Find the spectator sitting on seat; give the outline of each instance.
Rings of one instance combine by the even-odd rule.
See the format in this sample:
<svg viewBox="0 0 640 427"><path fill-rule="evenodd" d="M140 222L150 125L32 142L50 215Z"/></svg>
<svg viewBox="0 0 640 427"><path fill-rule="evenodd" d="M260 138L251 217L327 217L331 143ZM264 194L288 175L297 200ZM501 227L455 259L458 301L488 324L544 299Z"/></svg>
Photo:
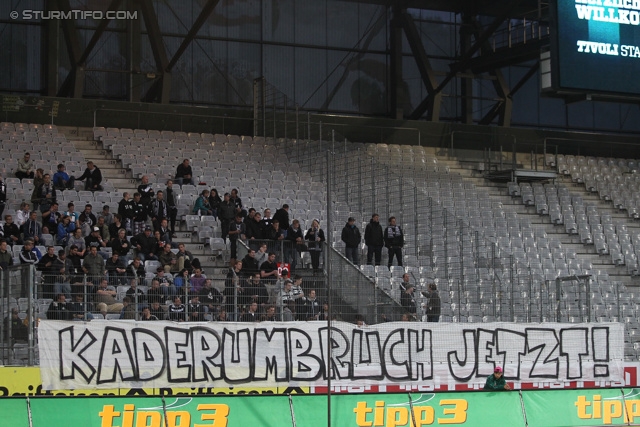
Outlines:
<svg viewBox="0 0 640 427"><path fill-rule="evenodd" d="M151 283L151 287L147 293L147 301L150 303L156 302L164 303L168 297L168 293L167 288L161 288L160 283L157 279L154 278Z"/></svg>
<svg viewBox="0 0 640 427"><path fill-rule="evenodd" d="M138 308L134 301L132 300L130 296L126 296L123 298L122 309L120 315L120 320L135 320L137 316Z"/></svg>
<svg viewBox="0 0 640 427"><path fill-rule="evenodd" d="M305 301L302 310L304 316L304 320L318 320L321 309L320 303L316 297L316 291L312 289L309 291L309 295L305 299Z"/></svg>
<svg viewBox="0 0 640 427"><path fill-rule="evenodd" d="M151 184L149 182L148 176L144 175L141 179L141 184L137 187L137 191L140 195L140 201L145 208L147 207L155 195L154 191Z"/></svg>
<svg viewBox="0 0 640 427"><path fill-rule="evenodd" d="M181 272L184 269L191 271L195 268L201 268L201 265L199 259L194 257L192 253L187 250L184 243L180 243L178 246L178 251L176 255L178 260L178 267Z"/></svg>
<svg viewBox="0 0 640 427"><path fill-rule="evenodd" d="M218 210L222 201L222 200L219 195L217 189L213 188L212 188L209 194L209 204L212 211L212 215L216 221L218 217Z"/></svg>
<svg viewBox="0 0 640 427"><path fill-rule="evenodd" d="M76 246L77 250L77 254L80 258L84 258L87 252L86 247L85 240L82 236L82 232L81 228L76 228L73 233L68 239L67 243L67 247Z"/></svg>
<svg viewBox="0 0 640 427"><path fill-rule="evenodd" d="M151 314L151 310L149 306L144 306L142 310L141 320L144 321L155 321L159 320L157 316Z"/></svg>
<svg viewBox="0 0 640 427"><path fill-rule="evenodd" d="M204 321L204 306L200 303L198 294L193 294L190 299L190 302L188 306L188 321Z"/></svg>
<svg viewBox="0 0 640 427"><path fill-rule="evenodd" d="M137 287L139 281L135 278L132 278L129 283L130 285L126 292L126 296L130 297L132 302L136 303L136 295L137 297L137 303L142 304L146 303L146 295L142 290Z"/></svg>
<svg viewBox="0 0 640 427"><path fill-rule="evenodd" d="M98 254L98 246L91 246L88 254L84 257L83 262L83 269L84 273L88 275L88 282L91 282L95 284L99 283L99 280L106 275L104 258Z"/></svg>
<svg viewBox="0 0 640 427"><path fill-rule="evenodd" d="M96 290L94 299L97 304L101 303L106 304L108 313L118 313L123 309L123 304L117 302L116 297L117 293L114 287L109 285L107 279L103 278L100 282Z"/></svg>
<svg viewBox="0 0 640 427"><path fill-rule="evenodd" d="M54 320L70 320L71 316L71 313L67 305L66 298L64 294L60 293L61 294L56 295L54 300L50 304L48 309L46 313L47 319Z"/></svg>
<svg viewBox="0 0 640 427"><path fill-rule="evenodd" d="M155 229L161 234L159 239L172 248L177 248L177 244L172 243L172 234L168 226L168 222L166 218L160 221L159 229Z"/></svg>
<svg viewBox="0 0 640 427"><path fill-rule="evenodd" d="M190 277L189 281L190 285L190 293L199 293L204 285L206 279L206 275L202 274L202 270L199 268L194 268L194 274Z"/></svg>
<svg viewBox="0 0 640 427"><path fill-rule="evenodd" d="M219 313L215 316L214 320L218 322L224 322L228 321L227 316L227 311L223 308L222 308L217 312Z"/></svg>
<svg viewBox="0 0 640 427"><path fill-rule="evenodd" d="M23 247L21 253L20 251L19 257L21 264L33 264L37 263L42 256L39 250L35 246L33 239L25 239Z"/></svg>
<svg viewBox="0 0 640 427"><path fill-rule="evenodd" d="M44 182L44 171L41 167L35 170L35 175L33 179L33 189L31 197L31 202L34 207L34 210L38 208L40 202L39 197L40 199L40 193L41 187Z"/></svg>
<svg viewBox="0 0 640 427"><path fill-rule="evenodd" d="M273 217L273 221L279 221L280 227L284 232L285 236L290 227L289 216L289 205L284 203L281 209L277 209Z"/></svg>
<svg viewBox="0 0 640 427"><path fill-rule="evenodd" d="M16 171L15 176L21 180L25 178L34 178L34 165L32 159L31 161L30 153L26 152L23 158L18 160L17 170Z"/></svg>
<svg viewBox="0 0 640 427"><path fill-rule="evenodd" d="M48 210L42 213L42 226L47 228L52 235L56 235L58 230L58 225L60 221L62 216L58 210L58 203L53 202L50 206Z"/></svg>
<svg viewBox="0 0 640 427"><path fill-rule="evenodd" d="M126 267L120 259L118 252L112 252L111 256L105 263L105 268L107 272L109 279L109 283L113 286L117 286L126 284Z"/></svg>
<svg viewBox="0 0 640 427"><path fill-rule="evenodd" d="M130 254L131 244L126 237L126 232L124 228L120 228L117 233L117 237L111 240L112 253L117 253L120 257L123 263L127 263L129 259Z"/></svg>
<svg viewBox="0 0 640 427"><path fill-rule="evenodd" d="M260 273L256 272L251 276L251 280L248 281L245 288L245 292L249 298L249 302L256 302L261 310L259 311L263 311L269 299L268 291L265 285L261 280Z"/></svg>
<svg viewBox="0 0 640 427"><path fill-rule="evenodd" d="M199 295L200 297L199 301L204 305L208 307L209 312L213 312L218 309L223 300L223 296L216 288L212 286L212 279L206 279L203 287L200 291Z"/></svg>
<svg viewBox="0 0 640 427"><path fill-rule="evenodd" d="M259 273L260 269L260 265L256 259L256 251L250 248L245 256L242 260L244 269L248 274L252 275L255 273Z"/></svg>
<svg viewBox="0 0 640 427"><path fill-rule="evenodd" d="M13 343L14 341L27 341L28 337L28 328L20 318L18 308L13 307L10 314L4 319L5 323L5 334L6 340L9 340L9 332Z"/></svg>
<svg viewBox="0 0 640 427"><path fill-rule="evenodd" d="M100 249L106 247L106 241L101 238L100 232L100 228L96 225L92 230L91 234L85 238L85 244L87 248L96 247L98 251L100 256L105 260L109 257L105 252L100 251Z"/></svg>
<svg viewBox="0 0 640 427"><path fill-rule="evenodd" d="M71 217L64 215L61 219L57 226L56 239L56 244L63 247L67 245L67 243L72 235L76 229L76 223L71 221Z"/></svg>
<svg viewBox="0 0 640 427"><path fill-rule="evenodd" d="M24 240L28 239L32 239L35 244L39 244L42 240L42 227L37 221L37 211L32 211L29 216L29 218L22 226L22 233L24 237Z"/></svg>
<svg viewBox="0 0 640 427"><path fill-rule="evenodd" d="M13 245L17 244L21 244L22 240L21 241L20 230L17 224L13 222L13 217L8 214L4 216L5 222L3 226L3 231L4 237L9 245L13 247Z"/></svg>
<svg viewBox="0 0 640 427"><path fill-rule="evenodd" d="M31 212L29 203L24 201L20 203L20 207L16 214L16 219L15 224L19 227L21 227L29 218Z"/></svg>
<svg viewBox="0 0 640 427"><path fill-rule="evenodd" d="M106 226L110 226L114 221L114 217L110 212L110 206L108 205L104 205L102 211L97 215L97 219L100 220L100 218L103 218L104 223Z"/></svg>
<svg viewBox="0 0 640 427"><path fill-rule="evenodd" d="M255 302L251 302L248 306L248 311L243 314L240 319L241 322L257 322L259 321L258 310L258 304Z"/></svg>
<svg viewBox="0 0 640 427"><path fill-rule="evenodd" d="M71 217L71 221L78 223L80 214L76 211L75 210L75 206L73 202L69 202L68 205L68 211L64 214ZM78 225L77 223L76 226Z"/></svg>
<svg viewBox="0 0 640 427"><path fill-rule="evenodd" d="M107 246L111 239L109 228L105 223L105 219L102 215L97 218L97 222L94 228L97 227L99 230L99 234L102 239L105 243L106 247Z"/></svg>
<svg viewBox="0 0 640 427"><path fill-rule="evenodd" d="M209 190L203 190L200 195L196 200L192 212L195 215L205 215L209 216L214 214L209 203Z"/></svg>
<svg viewBox="0 0 640 427"><path fill-rule="evenodd" d="M168 314L169 320L181 322L186 321L186 308L182 302L180 296L175 296L173 302L168 308Z"/></svg>
<svg viewBox="0 0 640 427"><path fill-rule="evenodd" d="M171 272L177 273L180 269L178 267L178 260L176 254L173 253L170 246L165 244L162 251L158 256L158 259L160 262L164 271L168 273Z"/></svg>
<svg viewBox="0 0 640 427"><path fill-rule="evenodd" d="M127 266L126 270L127 280L137 279L140 283L146 276L145 269L140 257L135 257L132 263Z"/></svg>
<svg viewBox="0 0 640 427"><path fill-rule="evenodd" d="M145 205L142 202L140 193L134 193L133 206L134 213L133 226L132 232L134 236L138 235L144 231L146 222L148 217L148 212Z"/></svg>
<svg viewBox="0 0 640 427"><path fill-rule="evenodd" d="M6 269L13 264L13 255L10 249L8 249L7 241L4 239L0 239L0 270Z"/></svg>
<svg viewBox="0 0 640 427"><path fill-rule="evenodd" d="M79 219L80 223L85 224L88 226L90 231L92 231L92 228L97 224L97 220L96 216L92 213L92 205L90 204L86 204L83 212L79 215Z"/></svg>
<svg viewBox="0 0 640 427"><path fill-rule="evenodd" d="M151 303L151 307L150 309L153 316L157 317L158 320L164 320L166 319L166 315L165 310L161 307L161 303L156 301Z"/></svg>
<svg viewBox="0 0 640 427"><path fill-rule="evenodd" d="M78 321L91 321L94 317L92 313L93 309L93 305L89 302L84 302L84 296L82 293L74 294L73 302L69 304L69 308L71 320Z"/></svg>
<svg viewBox="0 0 640 427"><path fill-rule="evenodd" d="M165 273L164 267L157 267L156 271L156 275L153 280L157 280L162 288L166 295L172 296L176 294L176 288L174 284L173 277L171 274Z"/></svg>
<svg viewBox="0 0 640 427"><path fill-rule="evenodd" d="M142 261L149 260L158 260L157 256L155 255L155 251L158 243L156 238L152 234L151 227L147 226L144 231L136 235L131 239L131 243L137 250L137 255Z"/></svg>
<svg viewBox="0 0 640 427"><path fill-rule="evenodd" d="M67 189L74 189L75 177L69 176L66 172L66 168L64 164L61 163L57 165L57 172L53 176L53 183L55 188L63 191Z"/></svg>
<svg viewBox="0 0 640 427"><path fill-rule="evenodd" d="M87 167L84 172L80 177L76 178L77 181L85 181L85 191L102 191L102 187L101 185L102 179L102 175L100 169L91 161L87 161Z"/></svg>
<svg viewBox="0 0 640 427"><path fill-rule="evenodd" d="M83 291L84 284L83 280L82 259L78 254L78 249L76 245L69 245L68 248L68 253L65 260L65 273L67 280L71 285L72 289L80 286L82 287L81 291Z"/></svg>
<svg viewBox="0 0 640 427"><path fill-rule="evenodd" d="M130 235L133 233L133 226L136 212L134 204L134 200L130 200L130 194L127 192L123 192L123 199L119 202L118 207L118 213L121 217L124 223L124 227Z"/></svg>
<svg viewBox="0 0 640 427"><path fill-rule="evenodd" d="M177 167L175 178L176 183L181 186L185 184L195 185L193 178L193 172L190 163L189 159L184 159L182 163L179 165Z"/></svg>
<svg viewBox="0 0 640 427"><path fill-rule="evenodd" d="M270 305L266 307L265 314L261 316L260 322L261 321L278 321L278 319L275 306L271 305Z"/></svg>

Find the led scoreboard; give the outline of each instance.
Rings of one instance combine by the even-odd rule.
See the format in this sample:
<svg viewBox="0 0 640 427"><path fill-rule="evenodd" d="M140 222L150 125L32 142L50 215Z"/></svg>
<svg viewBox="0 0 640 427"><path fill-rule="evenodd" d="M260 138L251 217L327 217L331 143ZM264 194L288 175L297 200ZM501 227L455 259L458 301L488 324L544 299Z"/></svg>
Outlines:
<svg viewBox="0 0 640 427"><path fill-rule="evenodd" d="M550 67L545 59L549 59L549 54L543 54L541 64L543 89L549 89L560 94L580 93L584 94L616 98L640 98L640 0L552 0L552 38ZM551 72L545 79L545 71Z"/></svg>

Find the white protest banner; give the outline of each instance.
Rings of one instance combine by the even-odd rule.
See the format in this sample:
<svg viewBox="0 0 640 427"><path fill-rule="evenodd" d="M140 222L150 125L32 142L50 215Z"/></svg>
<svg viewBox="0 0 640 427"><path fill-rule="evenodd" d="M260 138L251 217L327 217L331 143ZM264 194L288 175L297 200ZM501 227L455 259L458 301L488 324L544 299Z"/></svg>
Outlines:
<svg viewBox="0 0 640 427"><path fill-rule="evenodd" d="M489 324L429 323L388 323L363 327L341 322L332 323L330 342L331 351L328 355L329 330L325 322L191 323L117 321L68 322L43 320L38 330L42 382L44 390L131 387L224 387L242 385L269 387L287 384L293 386L326 386L327 373L332 372L332 386L412 384L482 384L497 366L502 366L507 380L522 382L555 381L623 381L624 325L617 323L570 324L547 323L541 324L493 323Z"/></svg>

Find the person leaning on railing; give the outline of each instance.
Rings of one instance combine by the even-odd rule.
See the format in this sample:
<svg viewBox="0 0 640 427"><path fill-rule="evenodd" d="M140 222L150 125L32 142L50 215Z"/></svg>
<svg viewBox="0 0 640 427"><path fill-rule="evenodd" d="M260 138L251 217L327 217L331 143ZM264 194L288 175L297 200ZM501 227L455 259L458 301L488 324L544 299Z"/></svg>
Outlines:
<svg viewBox="0 0 640 427"><path fill-rule="evenodd" d="M483 389L487 391L498 391L511 390L511 388L504 378L502 368L499 366L495 366L494 373L489 376L486 381L485 385Z"/></svg>

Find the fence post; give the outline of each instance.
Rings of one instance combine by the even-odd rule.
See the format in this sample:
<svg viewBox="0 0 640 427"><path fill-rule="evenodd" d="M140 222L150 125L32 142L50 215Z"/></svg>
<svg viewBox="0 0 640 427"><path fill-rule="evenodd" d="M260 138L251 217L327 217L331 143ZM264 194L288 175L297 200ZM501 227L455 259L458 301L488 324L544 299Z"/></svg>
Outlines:
<svg viewBox="0 0 640 427"><path fill-rule="evenodd" d="M29 367L34 365L34 348L36 344L35 329L36 323L34 318L33 305L34 295L35 273L35 265L29 265L29 276L32 282L28 285L28 293L27 318L29 322L28 333L28 363Z"/></svg>

